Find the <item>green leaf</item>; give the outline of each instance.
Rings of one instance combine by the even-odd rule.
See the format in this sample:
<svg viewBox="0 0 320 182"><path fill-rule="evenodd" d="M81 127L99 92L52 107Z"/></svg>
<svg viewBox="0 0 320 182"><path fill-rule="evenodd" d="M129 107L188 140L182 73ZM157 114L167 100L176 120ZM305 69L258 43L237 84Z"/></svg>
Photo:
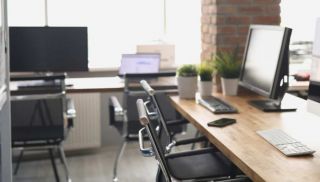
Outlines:
<svg viewBox="0 0 320 182"><path fill-rule="evenodd" d="M185 64L178 68L177 73L178 76L187 77L197 76L197 69L196 65L190 64Z"/></svg>
<svg viewBox="0 0 320 182"><path fill-rule="evenodd" d="M217 52L214 63L214 67L219 75L224 78L238 78L240 74L241 64L241 63L238 58L238 46L232 53L228 52L225 52L221 51Z"/></svg>
<svg viewBox="0 0 320 182"><path fill-rule="evenodd" d="M212 63L211 65L209 61L203 61L203 63L199 65L198 69L198 73L200 77L200 80L203 81L212 81L213 68Z"/></svg>

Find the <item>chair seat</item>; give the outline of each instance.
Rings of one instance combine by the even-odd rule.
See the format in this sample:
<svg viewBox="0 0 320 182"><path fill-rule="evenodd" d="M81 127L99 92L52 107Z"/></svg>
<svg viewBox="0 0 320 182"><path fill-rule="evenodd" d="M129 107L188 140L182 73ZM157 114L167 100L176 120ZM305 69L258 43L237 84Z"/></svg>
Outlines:
<svg viewBox="0 0 320 182"><path fill-rule="evenodd" d="M208 178L223 177L231 175L232 167L231 163L219 152L215 152L211 149L201 149L203 150L190 151L176 154L168 155L166 159L168 163L168 167L173 177L179 180L196 179L203 179Z"/></svg>
<svg viewBox="0 0 320 182"><path fill-rule="evenodd" d="M63 139L64 137L64 131L63 126L49 126L51 127L40 126L36 127L35 126L31 127L12 127L12 140L13 142L18 141L25 141L44 140L50 140Z"/></svg>

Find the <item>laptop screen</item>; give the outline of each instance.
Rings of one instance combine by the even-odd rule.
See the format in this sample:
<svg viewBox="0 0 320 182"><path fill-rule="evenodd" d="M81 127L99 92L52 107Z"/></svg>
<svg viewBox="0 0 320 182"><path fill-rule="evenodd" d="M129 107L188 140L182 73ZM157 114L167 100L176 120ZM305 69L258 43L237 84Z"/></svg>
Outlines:
<svg viewBox="0 0 320 182"><path fill-rule="evenodd" d="M159 72L160 62L160 54L123 54L122 56L121 63L119 71L119 75L123 75L127 73L157 73Z"/></svg>

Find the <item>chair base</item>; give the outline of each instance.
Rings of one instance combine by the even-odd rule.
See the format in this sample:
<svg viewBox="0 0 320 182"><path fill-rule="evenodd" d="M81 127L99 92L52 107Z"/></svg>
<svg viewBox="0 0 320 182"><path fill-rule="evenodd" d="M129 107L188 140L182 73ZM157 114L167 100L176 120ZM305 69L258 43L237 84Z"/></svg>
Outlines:
<svg viewBox="0 0 320 182"><path fill-rule="evenodd" d="M127 142L127 141L125 138L122 142L121 146L118 151L114 164L113 171L113 182L117 182L118 181L117 172L119 162L122 156L126 146Z"/></svg>

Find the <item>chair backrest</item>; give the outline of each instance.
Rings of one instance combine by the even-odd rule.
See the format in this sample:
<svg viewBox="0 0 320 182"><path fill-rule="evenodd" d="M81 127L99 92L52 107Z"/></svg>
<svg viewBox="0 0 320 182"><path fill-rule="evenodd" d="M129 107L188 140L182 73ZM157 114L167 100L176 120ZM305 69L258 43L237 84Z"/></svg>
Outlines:
<svg viewBox="0 0 320 182"><path fill-rule="evenodd" d="M158 138L158 136L154 126L153 126L151 121L150 123L149 115L147 115L146 109L142 99L138 99L136 103L137 105L139 116L139 120L141 124L146 130L153 149L153 151L159 163L160 168L167 182L171 182L170 171L169 173L168 165L165 158L165 150L164 150L162 145Z"/></svg>
<svg viewBox="0 0 320 182"><path fill-rule="evenodd" d="M172 115L176 113L175 109L171 106L169 101L165 93L155 91L145 80L141 80L140 83L142 87L148 95L148 99L150 102L151 106L147 107L149 108L153 108L157 115L159 130L158 134L163 147L166 146L171 143L173 139L172 136L173 130L176 130L181 131L181 126L175 126L174 128L170 127L170 129L167 125L167 121L172 120L177 118L177 116L175 116L175 118L166 117L164 114L163 110L166 110L166 112L171 112L171 116ZM168 105L164 106L161 105L161 101L165 101L163 100L167 100L167 104Z"/></svg>
<svg viewBox="0 0 320 182"><path fill-rule="evenodd" d="M145 99L148 97L145 93L139 86L139 81L142 79L149 79L154 80L159 78L160 77L170 77L175 76L175 72L162 72L158 73L151 73L129 74L125 74L124 77L124 81L125 85L123 95L123 100L122 105L124 112L125 110L127 121L127 132L126 130L127 135L131 136L137 135L139 130L141 127L138 123L139 119L136 104L136 100L139 99ZM114 118L112 110L112 108L109 108L110 114L110 123L112 126L115 122L114 123ZM168 112L164 114L167 116L173 117L171 113L169 112ZM169 105L169 102L165 99L163 104Z"/></svg>
<svg viewBox="0 0 320 182"><path fill-rule="evenodd" d="M64 81L64 77L45 77L47 83L43 86L39 85L33 86L24 86L16 91L12 91L11 104L12 135L13 144L16 142L44 141L61 142L64 138L64 130L66 111L66 99ZM35 77L33 81L40 78ZM30 77L25 80L32 80ZM18 80L22 82L22 79Z"/></svg>

